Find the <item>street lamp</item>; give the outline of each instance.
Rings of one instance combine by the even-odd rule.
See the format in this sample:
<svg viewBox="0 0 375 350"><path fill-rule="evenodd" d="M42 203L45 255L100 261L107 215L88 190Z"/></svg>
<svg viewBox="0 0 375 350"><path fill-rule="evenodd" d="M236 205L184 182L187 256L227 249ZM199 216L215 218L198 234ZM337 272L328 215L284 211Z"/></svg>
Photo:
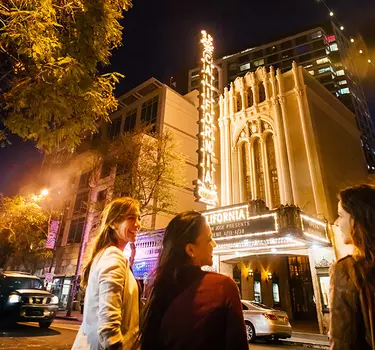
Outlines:
<svg viewBox="0 0 375 350"><path fill-rule="evenodd" d="M42 189L41 194L42 197L44 197L48 196L49 192L48 189Z"/></svg>

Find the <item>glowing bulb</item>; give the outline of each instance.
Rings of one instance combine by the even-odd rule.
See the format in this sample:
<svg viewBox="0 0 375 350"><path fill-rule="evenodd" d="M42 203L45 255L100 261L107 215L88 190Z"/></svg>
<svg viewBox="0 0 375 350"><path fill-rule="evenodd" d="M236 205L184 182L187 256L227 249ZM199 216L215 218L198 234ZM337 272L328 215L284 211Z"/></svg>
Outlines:
<svg viewBox="0 0 375 350"><path fill-rule="evenodd" d="M341 26L340 29L343 30L344 30L344 26Z"/></svg>
<svg viewBox="0 0 375 350"><path fill-rule="evenodd" d="M47 189L43 189L41 192L41 196L45 197L46 196L50 193L49 192Z"/></svg>
<svg viewBox="0 0 375 350"><path fill-rule="evenodd" d="M362 54L363 52L363 50L359 50L359 53Z"/></svg>
<svg viewBox="0 0 375 350"><path fill-rule="evenodd" d="M371 63L372 62L371 59L368 59L368 63Z"/></svg>
<svg viewBox="0 0 375 350"><path fill-rule="evenodd" d="M353 43L354 43L354 39L352 38L349 40Z"/></svg>
<svg viewBox="0 0 375 350"><path fill-rule="evenodd" d="M330 15L332 18L334 15L334 14L331 10Z"/></svg>

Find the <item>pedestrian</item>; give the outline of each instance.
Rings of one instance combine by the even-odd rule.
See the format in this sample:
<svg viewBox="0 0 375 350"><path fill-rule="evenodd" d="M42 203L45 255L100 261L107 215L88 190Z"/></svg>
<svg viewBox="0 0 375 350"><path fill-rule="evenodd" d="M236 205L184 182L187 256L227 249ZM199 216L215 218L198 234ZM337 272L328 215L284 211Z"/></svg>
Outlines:
<svg viewBox="0 0 375 350"><path fill-rule="evenodd" d="M240 299L236 283L229 277L213 272L206 272L201 269L204 265L213 266L213 249L216 245L213 239L211 230L203 215L194 211L189 211L177 215L167 226L164 237L162 250L149 298L142 313L140 324L141 333L138 339L138 344L142 350L205 350L209 349L222 350L232 349L241 350L248 350L245 327Z"/></svg>
<svg viewBox="0 0 375 350"><path fill-rule="evenodd" d="M360 185L342 190L339 195L338 212L338 217L335 224L342 236L344 244L352 244L354 248L354 253L339 260L331 267L331 277L330 344L331 350L375 349L374 339L375 265L375 187L368 185Z"/></svg>
<svg viewBox="0 0 375 350"><path fill-rule="evenodd" d="M83 314L83 321L72 348L76 350L81 349L97 350L102 349L131 349L138 334L139 321L138 286L132 273L128 262L123 253L126 243L135 242L136 235L140 227L139 214L139 202L131 198L117 198L107 205L103 212L100 230L92 248L91 257L83 272L83 286L86 287Z"/></svg>

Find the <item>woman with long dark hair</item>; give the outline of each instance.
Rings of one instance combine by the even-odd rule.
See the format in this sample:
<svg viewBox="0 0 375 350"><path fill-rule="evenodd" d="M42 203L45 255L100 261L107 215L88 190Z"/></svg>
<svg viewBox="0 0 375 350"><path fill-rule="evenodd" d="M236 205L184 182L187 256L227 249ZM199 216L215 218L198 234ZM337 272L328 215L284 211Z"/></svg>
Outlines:
<svg viewBox="0 0 375 350"><path fill-rule="evenodd" d="M375 266L375 187L368 185L360 185L342 190L339 195L338 216L335 224L340 230L344 244L354 244L354 253L341 259L331 267L331 306L330 315L331 319L330 334L331 350L375 349L374 338L374 318Z"/></svg>
<svg viewBox="0 0 375 350"><path fill-rule="evenodd" d="M242 309L237 286L231 278L217 273L202 271L201 266L213 265L212 256L215 243L212 238L211 230L203 215L194 211L178 214L167 226L163 242L163 247L148 301L141 318L139 344L142 350L204 350L211 349L220 350L229 349L244 350L248 348Z"/></svg>
<svg viewBox="0 0 375 350"><path fill-rule="evenodd" d="M140 227L139 217L140 213L138 200L125 197L116 199L107 205L102 214L102 220L100 229L92 248L91 257L83 272L83 285L86 289L84 304L83 321L72 348L73 350L126 349L132 349L137 337L139 328L139 320L138 285L130 269L130 265L124 255L124 249L127 244L135 242L137 233Z"/></svg>

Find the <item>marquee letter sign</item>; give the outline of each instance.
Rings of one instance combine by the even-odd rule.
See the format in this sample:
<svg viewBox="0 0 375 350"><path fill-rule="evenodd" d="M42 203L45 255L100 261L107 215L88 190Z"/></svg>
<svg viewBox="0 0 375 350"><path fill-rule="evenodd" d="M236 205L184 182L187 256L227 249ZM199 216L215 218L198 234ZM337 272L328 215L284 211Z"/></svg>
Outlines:
<svg viewBox="0 0 375 350"><path fill-rule="evenodd" d="M205 203L210 206L217 206L217 191L214 182L214 174L215 170L214 161L215 154L214 153L214 103L213 92L214 88L213 83L214 79L213 72L213 53L214 49L213 42L213 38L205 31L201 31L202 56L201 61L201 84L199 118L198 152L198 179L194 181L195 187L195 196L199 202Z"/></svg>

